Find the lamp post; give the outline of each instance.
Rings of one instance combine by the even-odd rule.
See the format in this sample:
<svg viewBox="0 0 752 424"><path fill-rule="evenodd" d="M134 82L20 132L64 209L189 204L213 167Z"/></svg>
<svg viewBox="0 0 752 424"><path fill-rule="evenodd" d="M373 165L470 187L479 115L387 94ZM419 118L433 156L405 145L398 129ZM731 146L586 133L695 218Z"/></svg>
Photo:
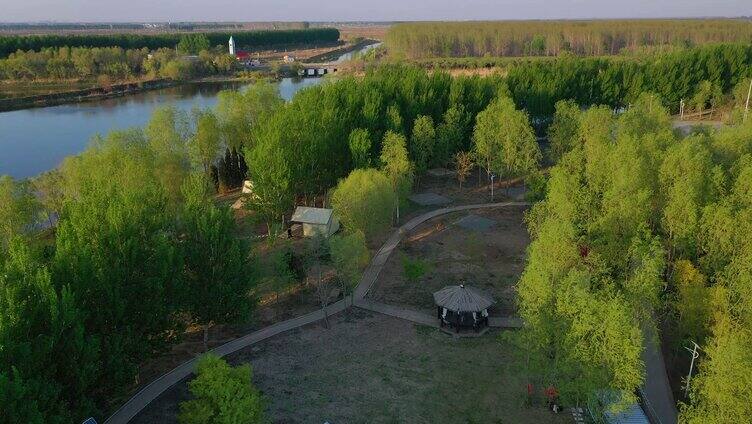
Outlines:
<svg viewBox="0 0 752 424"><path fill-rule="evenodd" d="M699 353L696 351L700 348L693 340L693 348L683 347L688 351L692 353L692 357L688 376L685 391L685 395L689 396L688 395L693 368L694 362L699 356Z"/></svg>
<svg viewBox="0 0 752 424"><path fill-rule="evenodd" d="M745 110L743 120L743 122L746 122L747 115L748 113L750 98L750 94L752 94L752 79L751 77L746 101L745 106Z"/></svg>
<svg viewBox="0 0 752 424"><path fill-rule="evenodd" d="M491 180L491 201L493 201L494 197L494 180L496 176L493 172L489 176Z"/></svg>

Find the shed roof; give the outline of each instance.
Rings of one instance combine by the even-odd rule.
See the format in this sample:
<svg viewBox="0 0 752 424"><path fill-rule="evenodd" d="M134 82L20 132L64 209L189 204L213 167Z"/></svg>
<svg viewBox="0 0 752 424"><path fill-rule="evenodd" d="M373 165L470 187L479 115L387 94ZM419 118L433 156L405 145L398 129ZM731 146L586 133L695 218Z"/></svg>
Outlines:
<svg viewBox="0 0 752 424"><path fill-rule="evenodd" d="M493 297L479 289L463 285L457 286L448 286L434 293L434 298L436 305L453 311L466 312L478 312L488 308L495 303Z"/></svg>
<svg viewBox="0 0 752 424"><path fill-rule="evenodd" d="M319 208L299 206L297 207L292 216L291 221L309 224L314 224L325 225L329 223L333 213L332 209Z"/></svg>

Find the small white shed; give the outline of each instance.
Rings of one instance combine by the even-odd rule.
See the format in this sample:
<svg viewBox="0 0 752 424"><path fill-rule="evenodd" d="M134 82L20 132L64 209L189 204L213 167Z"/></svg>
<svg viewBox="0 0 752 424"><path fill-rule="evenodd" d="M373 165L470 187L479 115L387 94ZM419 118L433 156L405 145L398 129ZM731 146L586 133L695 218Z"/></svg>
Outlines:
<svg viewBox="0 0 752 424"><path fill-rule="evenodd" d="M242 194L253 194L254 188L253 182L249 180L245 180L243 183L242 190L241 189Z"/></svg>
<svg viewBox="0 0 752 424"><path fill-rule="evenodd" d="M303 227L303 236L310 237L320 235L324 237L328 237L337 232L339 228L339 221L333 214L333 210L331 209L298 206L293 214L291 221L301 223Z"/></svg>

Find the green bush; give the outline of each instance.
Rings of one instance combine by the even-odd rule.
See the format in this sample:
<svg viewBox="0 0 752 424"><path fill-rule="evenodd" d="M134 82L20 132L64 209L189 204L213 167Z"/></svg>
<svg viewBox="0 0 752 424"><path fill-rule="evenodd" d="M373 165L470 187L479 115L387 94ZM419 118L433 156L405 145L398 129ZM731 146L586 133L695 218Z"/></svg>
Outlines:
<svg viewBox="0 0 752 424"><path fill-rule="evenodd" d="M236 367L229 366L226 361L213 354L207 354L198 361L197 370L197 377L189 383L190 390L195 398L181 403L180 407L179 422L183 424L218 424L222 423L245 424L254 424L264 422L264 401L260 393L252 384L252 367L248 364Z"/></svg>
<svg viewBox="0 0 752 424"><path fill-rule="evenodd" d="M416 259L412 259L405 255L402 260L403 269L403 273L405 277L409 282L414 283L416 282L428 272L430 268L428 262L417 258Z"/></svg>

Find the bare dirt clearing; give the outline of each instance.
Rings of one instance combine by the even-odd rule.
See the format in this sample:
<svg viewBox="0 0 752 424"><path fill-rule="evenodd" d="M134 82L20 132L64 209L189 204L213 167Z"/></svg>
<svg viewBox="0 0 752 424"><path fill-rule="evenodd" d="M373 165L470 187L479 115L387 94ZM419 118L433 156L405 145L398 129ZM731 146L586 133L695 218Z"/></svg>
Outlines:
<svg viewBox="0 0 752 424"><path fill-rule="evenodd" d="M515 286L524 267L525 250L530 240L523 221L525 206L454 213L438 217L426 222L410 232L389 259L368 298L384 303L414 307L430 313L434 310L432 294L447 285L465 283L485 290L494 296L498 304L488 312L494 316L514 315L516 311L516 293ZM477 215L495 222L494 226L486 231L469 230L458 225L458 221L469 215ZM421 263L426 273L414 281L409 281L405 273L405 262Z"/></svg>
<svg viewBox="0 0 752 424"><path fill-rule="evenodd" d="M558 423L571 422L571 416L553 414L543 407L528 408L524 406L524 388L527 380L518 367L512 365L510 349L498 341L496 329L482 338L454 339L436 330L385 316L354 309L350 315L342 314L333 319L330 330L315 324L278 336L229 356L231 364L251 363L254 370L254 381L269 400L268 413L275 423L372 423ZM190 397L185 380L165 393L138 416L133 423L176 422L179 402Z"/></svg>

